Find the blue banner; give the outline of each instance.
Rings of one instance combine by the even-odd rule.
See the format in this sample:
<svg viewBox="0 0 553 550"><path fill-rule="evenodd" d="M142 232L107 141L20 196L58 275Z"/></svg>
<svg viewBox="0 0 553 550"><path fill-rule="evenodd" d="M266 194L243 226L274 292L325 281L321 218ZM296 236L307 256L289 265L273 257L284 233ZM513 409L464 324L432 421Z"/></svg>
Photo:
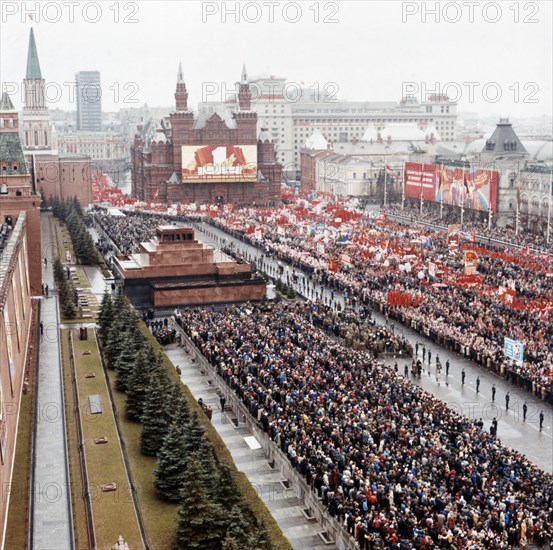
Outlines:
<svg viewBox="0 0 553 550"><path fill-rule="evenodd" d="M509 358L517 362L522 363L524 358L524 346L521 342L507 338L505 338L504 351L505 355Z"/></svg>

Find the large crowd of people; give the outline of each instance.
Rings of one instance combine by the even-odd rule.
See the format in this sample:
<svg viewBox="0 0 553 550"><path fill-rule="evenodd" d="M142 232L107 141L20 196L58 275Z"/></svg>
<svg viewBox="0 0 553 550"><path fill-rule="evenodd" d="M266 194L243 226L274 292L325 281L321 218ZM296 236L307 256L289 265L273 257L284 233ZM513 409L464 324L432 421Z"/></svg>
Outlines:
<svg viewBox="0 0 553 550"><path fill-rule="evenodd" d="M404 225L383 216L377 220L358 211L347 226L331 227L338 211L307 208L304 201L299 209L222 209L206 222L263 251L256 267L280 278L269 259L280 259L294 266L285 282L314 301L229 308L220 311L195 309L176 310L174 318L320 498L332 516L338 519L365 550L377 539L388 548L506 548L553 541L553 477L533 465L524 455L500 445L501 427L495 422L488 429L456 413L409 380L407 369L402 373L384 366L376 358L386 352L409 357L413 350L406 339L373 321L371 310L382 311L390 321L396 319L553 403L553 258L527 249L514 253L490 243L468 244L478 252L478 268L469 285L464 279L463 245L452 248L446 230ZM124 255L135 252L138 243L153 238L157 225L173 223L174 218L135 214L117 218L96 210L94 219ZM506 362L503 350L505 336L524 343L524 362ZM177 341L178 335L167 322L152 321L151 331L163 345ZM414 298L406 303L390 303L390 292L400 292ZM333 293L342 293L349 308L338 307ZM513 300L507 303L497 290L510 289ZM316 284L327 288L331 297L316 293ZM537 244L527 237L518 240L528 248ZM493 237L506 240L511 234L498 231Z"/></svg>
<svg viewBox="0 0 553 550"><path fill-rule="evenodd" d="M506 261L497 247L477 246L480 254L478 272L482 277L476 285L457 284L464 267L462 251L451 256L446 231L436 231L423 228L413 229L385 220L378 224L371 222L356 229L365 236L364 241L352 239L346 244L327 238L322 247L320 238L299 225L287 226L284 230L276 224L264 222L262 213L251 215L251 210L240 215L233 213L234 224L230 226L225 216L208 219L214 225L251 244L263 248L268 255L279 258L312 275L318 282L357 298L363 303L381 311L520 385L544 399L553 400L553 258L539 257L530 252L520 253ZM522 364L506 360L504 353L504 340L507 336L524 344L525 356ZM414 293L421 297L417 307L387 304L389 290ZM508 304L497 296L501 288L512 287L518 297L515 304ZM446 274L440 279L430 275L428 265L433 262L445 264ZM263 228L261 236L248 233L245 228L250 224L257 224ZM338 269L331 269L332 259L341 259L345 250L349 262L339 261ZM402 257L410 257L410 269L403 269Z"/></svg>
<svg viewBox="0 0 553 550"><path fill-rule="evenodd" d="M545 234L528 231L520 225L518 232L515 228L502 227L493 223L490 225L486 213L466 210L464 222L467 228L476 231L478 236L484 240L489 239L520 247L526 246L549 253L553 253L553 230L550 236L550 242L547 243ZM444 227L450 224L460 223L459 211L447 210L440 212L439 204L433 204L432 209L426 208L421 213L419 205L392 204L380 210L385 213L402 218L407 218L413 222L422 221Z"/></svg>
<svg viewBox="0 0 553 550"><path fill-rule="evenodd" d="M458 283L465 267L461 249L451 252L446 231L418 226L414 228L384 219L377 220L358 214L355 227L350 224L346 241L338 231L329 232L334 213L317 210L316 226L325 226L324 233L313 229L315 222L301 205L306 222L279 225L276 213L262 208L224 211L206 220L236 237L263 250L265 256L284 260L308 276L314 282L346 295L350 303L379 310L391 319L399 321L545 399L553 403L553 256L539 256L529 250L506 254L504 248L478 244L478 284L469 285ZM98 210L94 215L97 222L124 254L137 251L137 243L154 237L157 225L172 223L171 218L133 214L115 217ZM506 360L504 352L505 337L524 344L524 362ZM389 291L411 294L417 300L404 304L394 304L389 301ZM516 303L508 303L498 295L501 288L511 288L516 295ZM432 263L444 266L441 277L432 273L429 267ZM263 260L256 267L267 270ZM295 287L305 295L305 288Z"/></svg>
<svg viewBox="0 0 553 550"><path fill-rule="evenodd" d="M176 321L291 462L327 506L330 514L340 520L363 549L371 548L369 540L379 538L387 548L481 548L500 549L532 543L545 544L553 535L553 477L534 466L525 456L502 446L498 438L455 412L398 373L380 364L369 350L352 350L323 327L319 304L298 304L242 308L235 306L222 311L188 309L175 311ZM400 546L402 541L410 541L408 546Z"/></svg>
<svg viewBox="0 0 553 550"><path fill-rule="evenodd" d="M114 216L105 211L97 208L92 215L94 220L110 238L117 247L122 255L129 255L138 252L140 243L149 241L155 236L158 225L170 225L174 222L168 218L159 216L148 216L138 213L129 213L125 215ZM109 243L105 243L108 250Z"/></svg>

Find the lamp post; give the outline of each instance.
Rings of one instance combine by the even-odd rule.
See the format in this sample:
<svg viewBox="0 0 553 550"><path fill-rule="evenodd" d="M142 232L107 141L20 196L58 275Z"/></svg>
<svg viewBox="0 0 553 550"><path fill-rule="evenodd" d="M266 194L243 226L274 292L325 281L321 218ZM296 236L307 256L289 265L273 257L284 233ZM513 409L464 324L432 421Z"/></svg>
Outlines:
<svg viewBox="0 0 553 550"><path fill-rule="evenodd" d="M405 162L404 160L403 167L402 188L402 211L404 210L405 196Z"/></svg>
<svg viewBox="0 0 553 550"><path fill-rule="evenodd" d="M551 235L551 198L553 195L553 169L551 172L551 181L549 185L549 206L547 210L547 234L545 238L547 242L548 245L549 243L549 239Z"/></svg>
<svg viewBox="0 0 553 550"><path fill-rule="evenodd" d="M551 192L549 195L549 207L547 211L547 235L545 239L548 245L549 243L549 239L551 235ZM553 189L550 190L553 191Z"/></svg>

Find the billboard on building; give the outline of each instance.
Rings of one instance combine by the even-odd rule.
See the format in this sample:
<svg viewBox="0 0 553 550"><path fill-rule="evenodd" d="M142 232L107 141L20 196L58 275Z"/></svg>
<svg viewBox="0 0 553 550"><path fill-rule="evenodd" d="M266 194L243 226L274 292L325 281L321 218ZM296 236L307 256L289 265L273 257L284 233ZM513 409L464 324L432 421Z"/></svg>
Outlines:
<svg viewBox="0 0 553 550"><path fill-rule="evenodd" d="M448 205L483 211L496 211L498 178L497 171L454 167L442 165L418 163L405 163L405 172L404 190L406 198L421 199L421 194L424 201L436 202Z"/></svg>
<svg viewBox="0 0 553 550"><path fill-rule="evenodd" d="M194 146L184 145L182 149L182 183L232 182L257 181L257 145L218 145Z"/></svg>

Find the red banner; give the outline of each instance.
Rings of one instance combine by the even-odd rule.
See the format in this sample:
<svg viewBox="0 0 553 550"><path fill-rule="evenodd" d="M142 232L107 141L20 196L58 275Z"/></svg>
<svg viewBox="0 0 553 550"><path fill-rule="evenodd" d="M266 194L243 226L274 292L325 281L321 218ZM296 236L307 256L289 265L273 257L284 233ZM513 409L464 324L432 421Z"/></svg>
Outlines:
<svg viewBox="0 0 553 550"><path fill-rule="evenodd" d="M416 307L422 303L422 296L419 294L414 295L408 292L398 291L387 291L387 301L388 305L393 306L412 307Z"/></svg>
<svg viewBox="0 0 553 550"><path fill-rule="evenodd" d="M461 168L430 164L407 162L405 166L404 192L406 197L417 199L422 197L425 201L442 202L446 205L459 206L469 209L484 211L496 211L498 176L497 171L489 170L473 170L469 168Z"/></svg>

